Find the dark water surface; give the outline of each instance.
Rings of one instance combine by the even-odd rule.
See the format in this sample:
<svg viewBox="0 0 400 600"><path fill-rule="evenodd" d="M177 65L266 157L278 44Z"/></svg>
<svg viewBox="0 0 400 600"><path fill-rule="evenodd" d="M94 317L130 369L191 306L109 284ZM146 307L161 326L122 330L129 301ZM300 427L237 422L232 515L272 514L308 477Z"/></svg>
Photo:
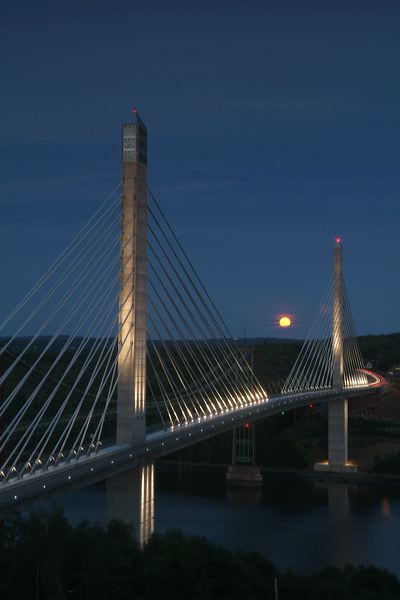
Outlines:
<svg viewBox="0 0 400 600"><path fill-rule="evenodd" d="M231 549L257 551L283 569L290 567L297 571L307 573L314 572L326 565L369 564L388 569L400 577L400 486L388 484L349 484L337 482L319 483L308 479L265 475L262 491L230 492L225 487L225 470L194 467L161 466L156 469L155 488L155 530L159 533L178 528L189 534L202 535ZM101 484L89 488L64 495L59 501L72 525L83 519L102 524L106 522L105 485Z"/></svg>

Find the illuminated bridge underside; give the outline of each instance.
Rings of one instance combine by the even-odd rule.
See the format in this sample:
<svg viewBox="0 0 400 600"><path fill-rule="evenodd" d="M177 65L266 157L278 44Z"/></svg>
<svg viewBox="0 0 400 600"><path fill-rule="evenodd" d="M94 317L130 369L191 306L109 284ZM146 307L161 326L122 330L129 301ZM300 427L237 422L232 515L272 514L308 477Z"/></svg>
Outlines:
<svg viewBox="0 0 400 600"><path fill-rule="evenodd" d="M183 426L146 434L145 444L134 448L116 445L105 448L90 456L83 456L65 463L29 474L19 479L12 479L0 486L0 513L4 514L37 498L75 488L83 487L104 479L145 462L151 461L230 430L243 421L255 421L285 411L306 406L311 403L326 403L332 400L369 395L386 385L385 380L369 371L368 373L373 382L366 386L356 388L319 390L302 393L271 396L267 400L234 410Z"/></svg>

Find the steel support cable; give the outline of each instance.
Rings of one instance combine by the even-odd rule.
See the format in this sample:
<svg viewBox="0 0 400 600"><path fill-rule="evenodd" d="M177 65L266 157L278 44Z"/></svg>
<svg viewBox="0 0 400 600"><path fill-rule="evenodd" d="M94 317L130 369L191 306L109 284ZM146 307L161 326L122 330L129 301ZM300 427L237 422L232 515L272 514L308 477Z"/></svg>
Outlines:
<svg viewBox="0 0 400 600"><path fill-rule="evenodd" d="M161 420L163 426L163 430L167 430L167 426L163 416L157 400L153 390L153 388L149 379L148 378L147 383L151 396L153 397L154 403ZM147 348L146 351L147 353Z"/></svg>
<svg viewBox="0 0 400 600"><path fill-rule="evenodd" d="M323 363L324 357L324 342L325 338L320 330L318 336L314 342L313 348L313 352L309 356L309 363L307 369L307 373L308 389L320 389L320 379L321 363Z"/></svg>
<svg viewBox="0 0 400 600"><path fill-rule="evenodd" d="M147 315L149 319L156 331L159 336L164 349L172 365L173 369L181 382L183 387L186 393L187 382L181 378L185 376L180 372L178 367L164 340L163 336L161 334L150 313L148 311ZM157 308L154 305L150 297L148 295L148 299L158 314ZM199 407L193 406L198 416L198 409ZM199 403L200 409L204 414L201 404Z"/></svg>
<svg viewBox="0 0 400 600"><path fill-rule="evenodd" d="M345 299L344 304L345 308L346 320L348 331L348 350L350 365L350 373L345 373L351 380L351 376L353 376L354 385L358 384L363 385L367 384L367 379L364 373L360 372L363 367L363 362L359 347L358 341L356 335L354 323L350 305L346 289L345 290Z"/></svg>
<svg viewBox="0 0 400 600"><path fill-rule="evenodd" d="M117 339L115 339L109 352L100 382L98 386L95 402L91 404L90 410L80 430L76 436L69 452L69 457L76 447L78 447L77 453L79 456L79 453L82 448L87 431L93 416L94 410L103 391L107 383L110 379L113 367L110 367L110 362L115 352L117 345ZM97 375L103 366L102 363L97 371ZM78 439L80 440L78 445Z"/></svg>
<svg viewBox="0 0 400 600"><path fill-rule="evenodd" d="M37 333L33 336L28 344L18 356L14 362L4 374L0 381L0 386L12 370L16 366L27 351L33 344L44 329L51 321L53 318L62 307L72 294L79 286L80 282L85 280L86 272L88 267L87 265L79 275L78 283L74 285L73 290L70 289L70 293L63 297L60 303L55 307L50 315L42 325ZM102 248L105 244L107 240L109 233L105 238L102 238L102 242L100 248ZM102 253L101 260L104 256L104 252ZM98 254L99 248L98 248L95 254ZM68 275L67 273L64 278L67 279ZM4 346L3 351L7 348ZM96 264L99 262L97 259Z"/></svg>
<svg viewBox="0 0 400 600"><path fill-rule="evenodd" d="M327 291L326 290L318 310L306 339L295 362L283 387L282 392L287 393L299 390L302 378L302 372L304 368L304 364L307 360L309 349L311 346L314 334L318 330L321 317L321 312L324 305L324 301L327 295Z"/></svg>
<svg viewBox="0 0 400 600"><path fill-rule="evenodd" d="M202 338L208 346L210 352L214 358L218 367L220 367L220 358L215 354L214 349L208 342L206 336L202 327L194 316L189 306L182 296L171 277L149 242L148 243L150 248L162 270L178 297L182 305L197 329L200 333ZM149 259L149 264L156 275L165 292L166 292L171 302L173 302L175 310L177 310L176 303L171 298L171 296L159 277L157 271L154 267ZM189 330L187 323L186 326L191 336L196 337L190 327ZM181 312L179 311L180 318L183 320L184 318ZM184 320L185 324L186 320Z"/></svg>
<svg viewBox="0 0 400 600"><path fill-rule="evenodd" d="M310 378L312 389L320 389L321 385L321 378L324 372L324 365L329 364L330 353L329 349L331 345L331 335L332 335L330 319L326 316L325 320L321 323L321 327L317 343L314 352L310 357Z"/></svg>
<svg viewBox="0 0 400 600"><path fill-rule="evenodd" d="M40 334L64 305L67 301L79 287L88 275L99 262L104 259L104 256L109 253L110 249L109 246L97 259L94 264L90 266L86 265L80 274L76 282L69 289L68 293L64 295L61 301L52 311L50 315L41 326L39 330L26 346L24 348L16 360L6 371L0 379L0 385L4 382L18 362L32 345ZM109 233L102 239L101 244L95 253L95 257L99 250L106 244ZM54 334L49 344L51 345L55 339ZM3 347L3 351L6 349L7 345ZM41 357L47 349L48 345L45 351L43 351ZM63 324L64 327L65 322Z"/></svg>
<svg viewBox="0 0 400 600"><path fill-rule="evenodd" d="M32 404L38 392L38 388L37 387L28 399L20 409L6 429L0 438L3 442L0 448L1 452L13 434L15 429ZM53 390L49 397L27 429L26 434L29 432L30 428L36 425L37 421L47 409L55 396L57 390ZM96 350L98 344L94 343L91 349L88 358L85 360L89 361ZM68 397L70 397L74 391L76 384L80 381L80 376L71 388ZM63 379L66 374L64 371ZM53 362L52 366L54 366Z"/></svg>
<svg viewBox="0 0 400 600"><path fill-rule="evenodd" d="M225 337L225 333L218 322L215 318L215 316L209 308L203 297L199 291L193 280L182 261L179 257L170 241L166 235L157 218L149 205L149 212L167 244L177 261L183 272L185 276L188 281L209 315L213 322L220 336ZM159 242L158 237L153 230L149 223L149 228L153 234L154 238L158 241L161 249L163 245ZM190 293L186 290L188 294Z"/></svg>
<svg viewBox="0 0 400 600"><path fill-rule="evenodd" d="M98 220L93 223L88 231L84 233L85 229L89 226L91 222L109 201L121 185L121 180L95 212L85 224L82 229L78 232L60 255L55 260L45 273L41 277L38 281L18 304L12 312L0 326L0 331L4 328L30 299L61 265L76 248L81 243L80 236L83 235L83 240L105 215L102 215ZM108 209L105 214L106 216Z"/></svg>
<svg viewBox="0 0 400 600"><path fill-rule="evenodd" d="M206 335L205 334L201 327L198 323L190 310L189 308L189 312L191 319L194 323L196 327L201 333L203 338L207 343L208 347L210 347L207 341ZM216 356L214 350L214 346L213 344L212 349L213 354L214 358ZM220 359L216 357L216 362L217 360L219 365L220 363ZM186 312L188 312L187 308L186 307ZM229 360L227 357L226 360ZM191 335L193 336L193 332Z"/></svg>
<svg viewBox="0 0 400 600"><path fill-rule="evenodd" d="M345 341L344 348L344 383L345 387L352 387L356 386L361 385L361 376L360 376L354 341L351 337L347 337Z"/></svg>
<svg viewBox="0 0 400 600"><path fill-rule="evenodd" d="M54 389L46 400L25 431L12 451L2 468L3 470L8 462L18 462L19 456L17 457L16 461L11 461L11 459L22 443L26 440L25 444L21 450L20 454L24 451L32 436L35 433L37 424L39 423L41 418L50 406L58 389ZM92 357L97 350L98 345L94 344L91 349L86 361L89 363ZM0 451L4 448L14 433L15 428L14 426L12 431L11 431L1 447ZM63 379L72 366L71 361L63 375ZM74 355L73 365L78 357L78 352ZM21 415L16 424L17 427L23 415ZM74 385L70 392L69 396L73 394L74 389ZM101 327L101 334L103 333L104 323ZM28 407L24 406L25 410L24 415ZM90 338L86 338L86 342L88 342ZM80 355L83 348L79 352ZM4 438L2 435L0 439ZM95 307L93 307L94 311Z"/></svg>
<svg viewBox="0 0 400 600"><path fill-rule="evenodd" d="M70 419L68 426L60 438L60 440L63 438L62 444L58 453L63 453L65 449L68 440L71 433L77 417L85 400L85 396L83 396L76 407ZM114 354L115 351L113 343L108 350L108 354L104 353L105 347L104 345L95 367L95 368L91 377L86 387L86 391L88 391L96 380L97 375L104 364L107 360L109 354ZM127 337L128 336L130 332L128 330Z"/></svg>
<svg viewBox="0 0 400 600"><path fill-rule="evenodd" d="M65 303L78 288L81 282L85 282L85 277L105 258L103 257L109 253L110 249L108 246L92 265L86 265L85 269L80 273L79 278L74 284L74 286L69 288L69 292L53 310L52 312L40 329L16 359L14 362L4 374L0 381L0 384L3 383L7 376L34 342L39 335ZM105 245L107 238L103 238L100 249ZM54 340L54 334L49 343L51 345ZM83 292L79 292L82 294L88 289L88 285ZM65 324L64 320L63 327ZM38 358L41 358L43 354L42 355ZM95 252L97 253L99 249Z"/></svg>
<svg viewBox="0 0 400 600"><path fill-rule="evenodd" d="M324 303L329 295L331 285L330 282L324 292L323 296L311 325L310 331L309 331L298 356L288 376L282 389L282 393L287 393L298 390L298 380L300 369L302 369L305 358L308 352L308 348L313 337L319 325L324 304Z"/></svg>
<svg viewBox="0 0 400 600"><path fill-rule="evenodd" d="M24 405L23 405L19 411L0 438L2 440L6 437L2 444L0 451L4 448L13 434L15 429L34 400L34 396L32 395ZM25 433L26 436L29 432L31 427L33 428L50 405L51 402L55 396L57 389L53 390L53 391L31 423ZM75 354L70 364L64 373L61 380L62 381L72 366L71 363L75 363L84 346L81 345L79 352ZM97 349L98 342L93 345L85 362L85 366L90 361L93 354ZM71 396L74 391L74 389L81 377L79 377L71 388L67 398ZM94 331L95 327L93 327L90 334ZM110 312L110 308L107 315L107 319ZM31 435L33 434L34 430L32 430ZM72 336L71 341L74 339ZM24 437L22 436L22 441Z"/></svg>
<svg viewBox="0 0 400 600"><path fill-rule="evenodd" d="M210 309L192 278L189 274L183 263L175 251L172 245L151 208L149 206L149 211L162 234L167 243L177 260L198 297L216 326L220 334L227 345L226 332L232 340L232 336L223 319L209 295L205 287L201 281L190 260L184 251L170 225L150 190L148 190L165 222L187 262L195 277L203 289L215 312L215 315ZM263 396L265 391L256 379L259 390ZM243 358L245 357L238 347L237 347ZM215 317L216 314L220 322Z"/></svg>
<svg viewBox="0 0 400 600"><path fill-rule="evenodd" d="M80 440L78 446L78 454L82 447L90 424L96 407L108 379L109 381L109 391L112 384L112 376L110 377L113 371L109 370L109 363L112 357L112 353L110 353L97 391L95 400L92 404L90 410L80 431L74 442L72 447L73 449L76 445L80 436ZM117 350L117 356L118 354L118 349L117 345L118 339L116 338L114 342L115 349L113 351Z"/></svg>
<svg viewBox="0 0 400 600"><path fill-rule="evenodd" d="M98 453L98 447L100 443L100 438L101 436L105 418L111 398L116 388L122 371L125 365L129 352L127 352L123 361L121 368L118 372L117 377L116 377L112 388L109 392L103 412L100 420L95 432L94 431L93 439L97 439L95 452ZM128 332L121 344L116 361L115 360L114 371L117 369L119 356L129 336L130 332Z"/></svg>
<svg viewBox="0 0 400 600"><path fill-rule="evenodd" d="M116 378L115 376L118 368L119 353L117 353L111 372L109 389L103 410L99 422L96 427L96 429L92 436L92 442L89 446L86 455L90 455L91 447L95 449L96 454L98 450L98 446L102 444L101 443L98 437L96 443L93 443L97 436L100 425L102 427L102 422L104 422L105 415L108 409L109 404L111 399L113 395L119 379L120 373L119 371ZM129 353L126 353L121 369L123 369ZM71 462L70 454L66 462ZM64 457L61 451L58 455L60 457ZM125 342L128 337L129 332L125 338ZM76 454L75 456L76 460L78 458Z"/></svg>
<svg viewBox="0 0 400 600"><path fill-rule="evenodd" d="M320 389L320 376L321 364L323 369L324 359L326 358L325 347L325 343L326 339L330 340L329 329L330 331L330 320L327 318L322 318L320 327L317 334L318 336L314 342L314 348L309 357L309 364L307 368L307 372L309 380L309 386L312 389Z"/></svg>
<svg viewBox="0 0 400 600"><path fill-rule="evenodd" d="M161 394L171 425L173 425L173 421L168 404L169 402L171 410L174 414L178 423L179 419L178 416L170 400L162 382L158 374L158 370L155 368L149 348L147 346L146 350L149 361L152 368L157 381L158 386L161 392ZM153 346L154 342L149 337L149 341Z"/></svg>
<svg viewBox="0 0 400 600"><path fill-rule="evenodd" d="M118 383L121 372L122 371L126 361L129 353L126 353L122 366L121 370L118 370L118 355L115 361L111 377L111 382L115 381L110 388L106 400L104 408L92 438L92 445L94 440L96 440L94 444L94 450L95 454L97 454L99 446L103 444L100 440L102 433L104 423L105 419L111 399L112 398ZM90 445L86 454L89 455L90 453Z"/></svg>
<svg viewBox="0 0 400 600"><path fill-rule="evenodd" d="M227 341L223 334L219 329L217 324L217 331L219 335L217 335L200 308L192 294L186 285L184 281L175 268L171 260L157 236L149 224L148 226L156 242L171 268L178 279L182 287L199 316L212 336L218 341L219 336L223 335L223 339L226 343ZM204 307L208 310L207 305L190 278L184 266L180 261L179 257L174 253L174 254L186 276L199 297ZM240 368L242 368L237 358L236 354L232 351L231 347L227 344L227 346L231 355L237 363ZM221 351L224 352L224 351L220 343L218 342ZM162 234L165 236L164 232L158 224ZM157 257L157 255L153 248L153 252ZM239 352L241 351L237 348ZM171 248L173 252L173 248ZM244 359L243 354L242 357Z"/></svg>
<svg viewBox="0 0 400 600"><path fill-rule="evenodd" d="M67 436L62 442L62 434L58 439L53 448L53 451L50 456L57 454L56 464L57 466L62 458L65 462L71 462L71 450L66 460L63 453L64 447L69 436L69 431ZM114 362L110 374L110 387L105 402L105 406L101 415L101 419L109 406L109 402L115 389L119 376L116 379L115 385L111 388L111 385L114 380L118 365L118 352ZM100 442L98 441L93 445L93 440L95 440L100 422L100 420L92 437L92 444L90 445L86 454L90 454L90 447L94 446L96 451ZM68 426L72 428L76 420L77 414L71 416ZM126 361L128 354L127 352L122 367L123 367ZM60 443L62 444L59 450L56 450ZM73 458L77 458L76 452ZM127 335L125 339L129 336ZM49 462L49 458L47 462Z"/></svg>
<svg viewBox="0 0 400 600"><path fill-rule="evenodd" d="M330 387L331 381L331 375L330 370L332 349L331 346L331 338L327 337L325 341L324 346L322 350L324 353L324 361L321 366L320 375L320 387L325 388Z"/></svg>
<svg viewBox="0 0 400 600"><path fill-rule="evenodd" d="M152 270L155 274L162 288L167 295L176 313L183 323L192 339L206 363L209 364L211 363L207 362L207 354L203 352L200 344L198 343L197 338L188 322L182 313L179 307L168 291L150 260L149 261L149 265ZM158 298L163 305L165 311L167 311L166 305L162 300L157 290L149 278L150 283L156 294ZM176 328L177 326L176 322L169 310L167 313L170 318L173 319L174 325ZM206 345L208 349L209 347L208 343L203 333L202 337ZM199 371L199 361L196 361L196 367ZM196 358L193 352L192 351L192 355L195 360ZM179 329L180 336L182 335L180 327ZM187 347L190 348L190 345Z"/></svg>
<svg viewBox="0 0 400 600"><path fill-rule="evenodd" d="M182 254L186 260L191 270L204 292L219 319L223 326L229 338L233 337L212 299L209 295L206 289L193 265L174 232L161 208L154 195L148 187L148 191L158 210L167 226L175 241Z"/></svg>
<svg viewBox="0 0 400 600"><path fill-rule="evenodd" d="M358 377L357 358L355 352L354 342L351 324L349 320L348 309L346 305L346 301L344 301L344 342L343 362L344 382L345 387L357 385L358 381Z"/></svg>
<svg viewBox="0 0 400 600"><path fill-rule="evenodd" d="M194 335L193 331L177 305L175 301L171 296L168 291L150 260L149 259L148 263L150 267L155 274L159 282L181 320L184 324L187 330L192 337L195 343L198 348L200 353L207 363L207 358L206 353L203 353L201 346L197 343L196 335ZM207 345L208 343L203 332L199 329L202 334L202 337L206 344ZM179 296L179 291L177 291L173 283L174 282L170 282L173 287ZM212 353L211 345L208 345L209 350ZM161 267L163 270L163 266L161 262ZM170 277L166 274L168 279ZM218 365L218 358L216 361ZM223 398L219 395L221 400ZM232 404L230 403L232 409ZM190 310L189 313L190 316Z"/></svg>
<svg viewBox="0 0 400 600"><path fill-rule="evenodd" d="M117 371L118 365L118 344L116 344L116 353L117 355L112 368L108 377L109 382L108 387L107 397L105 401L104 406L108 403L109 405L108 399L110 396L110 401L112 396L111 392L115 375ZM86 436L89 425L91 420L94 413L90 413L86 419L85 431L82 432L82 436L80 444L82 446L84 442L84 437ZM86 454L90 455L90 449L95 448L95 444L93 442L94 438L94 434L91 434L90 437L92 441L89 445ZM116 419L118 415L117 413L118 406L116 406L115 411ZM103 381L106 382L106 380Z"/></svg>
<svg viewBox="0 0 400 600"><path fill-rule="evenodd" d="M299 357L297 369L295 376L295 384L297 390L302 390L306 388L310 385L308 377L308 371L310 363L311 363L317 347L315 339L319 334L322 328L324 336L326 325L324 311L323 309L327 300L329 293L329 288L328 288L323 298L312 327L308 337L303 347Z"/></svg>
<svg viewBox="0 0 400 600"><path fill-rule="evenodd" d="M352 330L355 343L356 354L358 357L359 368L362 369L364 365L364 363L359 344L356 332L356 329L351 309L351 307L346 287L344 284L345 302L348 308L349 319ZM366 384L368 383L367 378L365 374L363 374L364 379Z"/></svg>
<svg viewBox="0 0 400 600"><path fill-rule="evenodd" d="M184 419L187 423L187 416L181 405L181 401L178 396L175 388L169 375L168 370L155 344L152 339L153 344L153 348L156 354L157 359L160 364L169 385L182 413ZM193 418L185 402L182 400L184 406L185 406L191 420ZM146 334L150 337L149 332L148 330Z"/></svg>
<svg viewBox="0 0 400 600"><path fill-rule="evenodd" d="M325 387L329 388L333 386L333 348L332 342L333 330L333 302L332 304L333 296L333 287L331 293L330 310L331 314L330 323L330 335L327 335L326 360L326 364L324 374L324 381Z"/></svg>
<svg viewBox="0 0 400 600"><path fill-rule="evenodd" d="M166 355L168 358L176 374L180 377L179 371L176 367L175 363L161 334L150 314L148 312L148 317L152 324L158 336ZM191 411L179 388L174 386L173 377L169 372L167 365L164 362L166 371L168 374L168 380L173 390L173 393L176 398L179 394L179 397L186 409L189 414L191 419L193 420L193 416ZM197 416L199 415L197 407L194 406L192 401L192 409L196 412Z"/></svg>
<svg viewBox="0 0 400 600"><path fill-rule="evenodd" d="M218 345L219 349L222 350L222 355L223 359L230 363L230 359L219 342L217 337L215 341L216 343L212 345L208 343L206 334L194 315L187 302L184 301L182 296L174 284L171 277L169 277L168 272L163 267L163 265L161 265L165 274L176 292L179 298L182 305L185 309L194 325L199 332L206 343L211 352L213 357L221 369L221 361L215 350L215 346ZM197 310L197 311L204 323L204 316ZM250 393L250 397L252 397L254 393L253 390L248 390ZM196 337L192 331L191 332L192 337ZM153 249L153 254L158 258ZM210 333L210 328L205 325ZM212 335L214 335L214 331L211 331ZM241 368L241 369L243 373L243 369ZM160 264L162 263L158 261ZM243 378L242 381L243 384ZM236 403L236 397L235 400Z"/></svg>
<svg viewBox="0 0 400 600"><path fill-rule="evenodd" d="M104 305L108 302L108 298L119 277L119 274L110 287L105 296L101 296L100 294L104 285L104 281L97 293L97 303L93 306L89 306L84 313L70 338L71 344L75 337L75 333L80 327L86 323L88 314L92 314L102 309ZM63 381L65 377L74 364L89 341L92 334L98 326L98 321L91 328L87 336L81 342L76 353L74 355L67 368L64 372L62 378L58 381L56 389L52 393L46 402L45 407L49 405L59 386ZM85 371L86 366L90 363L92 357L101 342L101 337L92 347L79 375L74 384L70 389L65 402L62 406L64 407L66 403L76 389L76 386ZM116 298L109 306L104 319L108 319L110 314L114 308L118 301L119 291ZM104 328L104 320L99 332L102 336ZM57 423L63 411L57 414ZM111 326L114 327L114 319ZM108 333L108 336L111 332L111 327ZM107 280L104 276L103 278L107 283Z"/></svg>
<svg viewBox="0 0 400 600"><path fill-rule="evenodd" d="M75 381L74 386L70 389L69 393L59 407L58 410L51 421L48 425L46 430L43 434L36 447L27 462L30 462L40 446L44 449L58 424L66 406L73 392L77 393L76 386L85 372L87 367L91 362L102 342L110 339L110 336L115 325L115 319L112 320L111 325L107 328L108 319L112 310L118 301L118 296L111 304L107 312L107 314L98 333L98 337L97 341L90 350L89 354L86 358L82 367ZM89 341L90 337L87 337L85 345ZM39 455L40 457L43 452L43 449ZM102 337L105 332L105 338ZM81 394L85 394L82 390Z"/></svg>
<svg viewBox="0 0 400 600"><path fill-rule="evenodd" d="M69 312L62 323L58 328L30 369L13 390L0 408L0 415L4 413L4 412L18 392L24 384L32 372L62 331L81 306L86 301L86 297L82 295L78 301ZM100 264L94 274L89 281L81 294L85 294L88 290L92 291L92 284L98 276L99 271L103 270L102 280L104 277L104 272L108 277L108 273L111 269L109 268L104 271L104 265ZM49 369L48 374L50 373L61 357L72 342L70 338L69 338L60 351L56 360ZM69 297L75 293L81 282L78 282L69 292L64 299L64 304ZM102 256L96 261L95 265L96 267L103 257ZM111 268L115 267L113 263L111 263Z"/></svg>
<svg viewBox="0 0 400 600"><path fill-rule="evenodd" d="M53 390L49 397L40 409L14 448L12 453L8 457L2 468L4 469L21 444L26 438L26 442L21 452L25 449L35 431L37 424L50 405L54 397L57 390ZM96 353L98 348L104 341L101 337L92 347L87 358L75 383L67 397L68 398L72 395L75 386L79 381L87 365L91 362L92 358ZM0 449L0 452L4 448L13 434L15 428L14 426L7 438L3 443ZM17 426L28 407L25 403L21 410L25 409L16 424ZM100 328L100 333L103 334L105 318ZM111 328L109 328L108 335L110 334L112 329L115 325L113 319ZM111 311L110 312L110 308L107 313L107 320ZM0 438L1 440L7 432L7 430ZM91 333L96 327L96 326L92 328ZM72 358L77 359L76 355ZM66 375L65 371L62 378ZM87 342L90 338L86 338ZM96 306L92 308L95 310ZM107 337L105 341L110 338ZM69 372L69 366L67 370ZM13 421L14 423L16 416ZM17 459L18 462L19 457Z"/></svg>
<svg viewBox="0 0 400 600"><path fill-rule="evenodd" d="M197 370L201 373L201 371L197 365L197 360L195 355L189 345L187 339L183 336L182 331L175 321L165 305L162 299L159 295L157 291L153 286L151 280L149 280L151 285L166 313L170 317L177 332L181 337L182 341L184 345L188 350L190 355L195 361ZM198 384L192 368L190 364L187 360L185 355L182 351L180 347L178 342L176 342L176 347L179 354L193 382L201 396L202 396L201 390L198 386ZM152 300L150 296L148 296L148 299L156 311L159 317L162 321L168 335L172 338L175 344L175 339L173 335L171 330L166 325L164 320L158 310L155 304ZM205 401L205 398L202 399Z"/></svg>
<svg viewBox="0 0 400 600"><path fill-rule="evenodd" d="M39 378L46 376L46 372L45 372L40 369L35 368L32 374L32 378L36 377ZM59 379L52 377L47 377L47 381L49 384L53 384L57 385L59 383ZM20 359L19 365L28 369L31 367L31 364ZM69 390L72 385L62 382L60 386ZM9 354L11 358L15 358L15 355L9 351L8 351L6 355ZM80 392L83 390L76 389L76 392Z"/></svg>
<svg viewBox="0 0 400 600"><path fill-rule="evenodd" d="M193 351L192 346L188 341L181 328L174 318L150 279L149 282L165 312L167 316L172 322L177 332L181 337L184 344L195 363L196 368L205 381L210 378L208 373L205 373L202 368L200 362ZM202 354L202 349L195 337L193 342ZM198 380L191 374L192 380L198 388ZM207 362L207 353L203 357L207 365L210 365L209 361ZM173 337L171 331L167 330L168 335ZM185 364L188 368L189 363L185 360ZM165 321L163 320L164 329L166 328ZM151 301L156 311L155 304ZM185 354L181 353L183 359ZM161 314L158 318L162 319ZM215 375L214 374L211 370L211 375ZM226 403L224 403L226 409L227 408ZM222 410L221 404L220 409ZM189 334L191 333L189 329Z"/></svg>
<svg viewBox="0 0 400 600"><path fill-rule="evenodd" d="M34 472L38 464L43 465L42 460L45 454L45 450L47 445L50 440L50 434L44 442L40 449L39 453L36 454L38 447L36 447L35 452L32 452L20 473L20 478L29 466L32 470L31 471L32 474ZM20 459L34 432L33 430L30 437L26 441L18 456L15 460L16 465ZM43 468L47 468L48 464L54 457L50 455ZM32 468L31 462L32 460L34 463ZM41 439L43 442L43 435Z"/></svg>
<svg viewBox="0 0 400 600"><path fill-rule="evenodd" d="M330 320L328 317L328 313L324 313L323 307L320 314L309 350L307 356L305 364L304 362L303 372L308 374L308 384L310 388L316 387L316 381L312 381L313 371L314 371L313 367L317 363L316 359L319 355L319 353L322 349L322 343L325 338L331 339L331 331ZM304 380L300 380L300 386L304 387L307 385ZM324 299L322 307L325 305L327 299ZM311 368L311 374L309 371Z"/></svg>
<svg viewBox="0 0 400 600"><path fill-rule="evenodd" d="M119 326L119 328L117 332L116 339L118 339L123 328L128 319L131 318L131 314L133 309L132 307L127 313L123 321ZM84 364L78 376L78 381L79 381L86 369L87 364ZM54 456L54 454L59 442L63 439L65 431L60 437L56 444L52 453ZM124 345L128 335L129 335L130 331L129 330L124 340L118 353L118 356L121 350ZM86 395L91 386L87 385L84 393L86 397ZM65 445L66 440L69 434L65 438L63 444ZM70 396L70 395L66 399L67 402ZM126 299L122 307L125 305ZM76 414L74 419L76 419Z"/></svg>
<svg viewBox="0 0 400 600"><path fill-rule="evenodd" d="M332 387L333 366L332 357L332 338L327 336L326 355L327 353L325 368L323 373L324 381L324 387L327 388Z"/></svg>
<svg viewBox="0 0 400 600"><path fill-rule="evenodd" d="M14 334L0 350L0 355L5 352L23 329L42 308L68 278L79 266L89 254L89 252L92 252L92 247L85 253L84 253L92 240L88 240L83 249L82 248L67 269L53 286L47 293L47 294L31 312L30 314L20 326ZM97 234L102 233L95 238L100 240L100 245L95 252L95 254L104 246L111 232L112 234L121 216L118 215L105 232L96 232ZM22 357L43 330L45 326L50 322L48 318L19 356ZM78 273L78 278L83 278L88 265L83 267L82 273ZM58 311L54 309L53 310L51 319Z"/></svg>

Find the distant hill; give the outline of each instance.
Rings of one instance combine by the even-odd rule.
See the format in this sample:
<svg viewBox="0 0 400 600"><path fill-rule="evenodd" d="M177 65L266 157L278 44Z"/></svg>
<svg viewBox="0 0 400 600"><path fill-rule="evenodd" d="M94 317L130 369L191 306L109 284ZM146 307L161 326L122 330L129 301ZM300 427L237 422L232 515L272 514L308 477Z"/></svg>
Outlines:
<svg viewBox="0 0 400 600"><path fill-rule="evenodd" d="M268 377L272 374L281 377L286 377L289 369L293 363L304 341L300 339L284 339L273 337L254 337L252 338L237 338L236 341L240 346L255 347L255 369L257 373L268 373ZM400 365L400 332L391 334L359 336L359 341L362 354L365 363L371 362L373 367L379 371L386 371ZM28 337L18 337L12 344L10 349L14 354L24 348L32 338ZM41 352L50 340L52 336L39 336L31 349L35 352ZM56 351L64 345L69 336L59 336L53 346L51 351ZM79 345L81 338L75 338L70 350ZM8 341L9 337L0 337L0 347Z"/></svg>
<svg viewBox="0 0 400 600"><path fill-rule="evenodd" d="M391 333L393 334L373 335L360 336L359 339L360 346L363 358L365 362L371 362L378 371L385 371L400 365L400 333Z"/></svg>

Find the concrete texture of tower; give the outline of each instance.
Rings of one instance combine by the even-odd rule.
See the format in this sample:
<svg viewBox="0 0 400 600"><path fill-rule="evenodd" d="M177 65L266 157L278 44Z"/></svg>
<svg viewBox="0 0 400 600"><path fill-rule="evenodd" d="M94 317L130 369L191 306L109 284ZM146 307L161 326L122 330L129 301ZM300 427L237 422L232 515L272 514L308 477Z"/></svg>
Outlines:
<svg viewBox="0 0 400 600"><path fill-rule="evenodd" d="M119 341L119 363L117 430L117 444L140 444L145 438L146 366L146 280L147 258L147 130L137 111L133 109L131 121L122 125L122 204L121 227L121 276L119 322L120 326Z"/></svg>

